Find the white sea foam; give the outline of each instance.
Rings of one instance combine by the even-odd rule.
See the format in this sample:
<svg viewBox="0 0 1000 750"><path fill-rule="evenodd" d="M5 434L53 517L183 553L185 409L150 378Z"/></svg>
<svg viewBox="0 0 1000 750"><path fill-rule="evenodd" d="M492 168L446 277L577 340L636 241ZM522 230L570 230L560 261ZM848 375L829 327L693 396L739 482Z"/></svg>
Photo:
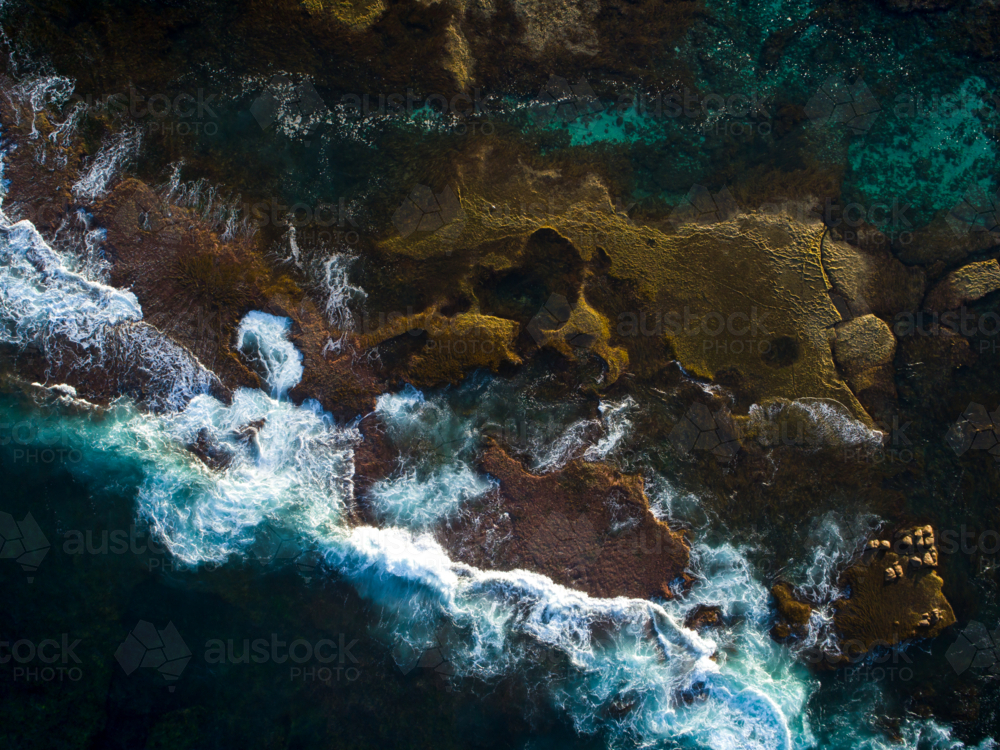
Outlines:
<svg viewBox="0 0 1000 750"><path fill-rule="evenodd" d="M486 572L453 561L431 536L400 528L347 527L343 514L352 497L354 431L340 427L314 403L296 407L257 391L239 390L228 407L207 394L194 397L183 410L164 416L139 412L123 403L97 421L86 415L65 416L74 444L86 458L70 469L91 482L113 481L114 466L139 468L143 476L137 499L139 510L173 554L186 563L221 562L233 555L248 555L263 524L276 523L296 531L325 553L326 560L367 596L395 612L390 634L398 649L417 651L446 623L458 634L454 647L455 674L489 678L530 667L539 647L560 656L565 677L547 693L583 733L604 727L608 708L614 701L634 700L629 729L650 741L686 733L704 747L728 747L739 737L743 747L788 747L783 711L771 698L722 674L709 658L715 646L677 624L677 616L645 600L595 599L527 571ZM240 327L240 343L255 351L268 375L269 386L278 393L301 377L301 362L289 352L287 320L251 313ZM417 431L432 423L444 439L440 459L444 467L464 456L471 438L457 420L430 421L436 412L422 395L412 390L381 402L385 414L396 414L401 431ZM221 447L233 457L224 469L211 470L184 447L201 438ZM687 708L683 697L693 691L704 695L703 703ZM253 424L254 440L244 437Z"/></svg>
<svg viewBox="0 0 1000 750"><path fill-rule="evenodd" d="M334 253L324 260L320 261L321 271L319 280L321 291L325 299L324 308L328 322L340 330L351 330L355 321L350 307L368 296L362 288L350 282L348 272L356 257L345 253Z"/></svg>
<svg viewBox="0 0 1000 750"><path fill-rule="evenodd" d="M57 336L85 347L99 346L105 328L124 322L142 320L142 311L135 295L86 278L73 267L73 259L60 254L49 247L33 225L26 220L11 225L0 218L0 316L3 324L0 328L0 341L24 347L30 345L45 349Z"/></svg>
<svg viewBox="0 0 1000 750"><path fill-rule="evenodd" d="M91 162L87 170L72 187L73 193L78 200L93 201L103 196L129 163L138 155L142 142L142 131L138 128L121 130L110 138L101 148Z"/></svg>
<svg viewBox="0 0 1000 750"><path fill-rule="evenodd" d="M749 410L749 429L758 436L758 442L769 447L781 444L792 445L807 449L818 449L826 447L845 448L865 448L876 449L881 446L884 434L868 427L853 416L848 409L838 402L826 399L803 398L794 401L778 400L752 405Z"/></svg>
<svg viewBox="0 0 1000 750"><path fill-rule="evenodd" d="M37 129L37 115L51 105L59 106L65 103L72 95L75 88L74 82L67 78L58 76L44 76L26 79L14 86L11 92L12 99L27 104L32 113L32 126L29 137L36 138L40 135Z"/></svg>
<svg viewBox="0 0 1000 750"><path fill-rule="evenodd" d="M550 472L563 468L573 459L579 456L585 450L591 436L600 430L602 424L595 420L581 419L573 422L552 440L534 440L531 453L532 461L532 469L537 472Z"/></svg>
<svg viewBox="0 0 1000 750"><path fill-rule="evenodd" d="M294 267L309 279L317 294L322 298L325 317L330 324L341 331L351 330L354 325L353 307L368 297L364 289L350 281L350 269L358 258L350 253L332 251L324 246L311 250L304 250L299 246L295 226L290 226L286 235L287 249L284 241L278 251L279 261Z"/></svg>
<svg viewBox="0 0 1000 750"><path fill-rule="evenodd" d="M241 351L263 370L264 376L274 398L283 398L289 390L300 382L304 371L301 354L287 338L291 328L291 320L256 311L247 314L241 322L237 332L236 348Z"/></svg>
<svg viewBox="0 0 1000 750"><path fill-rule="evenodd" d="M613 451L617 449L623 440L627 438L632 426L631 422L628 418L628 414L638 406L632 397L627 397L620 402L616 403L601 402L599 408L604 426L604 434L598 443L588 448L584 453L584 459L591 461L605 460Z"/></svg>
<svg viewBox="0 0 1000 750"><path fill-rule="evenodd" d="M379 517L389 524L415 528L429 528L458 515L461 509L474 499L481 497L496 487L496 483L476 472L465 463L438 468L427 473L411 467L396 473L390 478L375 483L369 491L371 505Z"/></svg>
<svg viewBox="0 0 1000 750"><path fill-rule="evenodd" d="M143 392L133 398L155 412L182 410L195 396L224 390L217 376L206 368L191 352L146 323L140 322L118 325L106 330L102 350L103 364L106 368L112 363L117 363L125 370L137 371L143 375Z"/></svg>
<svg viewBox="0 0 1000 750"><path fill-rule="evenodd" d="M430 401L418 389L408 386L399 393L381 395L377 401L376 410L395 445L412 447L412 453L404 457L402 463L390 477L375 483L369 491L369 501L379 518L390 524L416 529L424 529L453 518L471 501L484 495L495 487L497 483L477 472L472 464L472 452L476 438L468 424L445 405Z"/></svg>
<svg viewBox="0 0 1000 750"><path fill-rule="evenodd" d="M158 411L181 409L194 395L222 389L217 377L205 368L192 354L142 321L143 315L136 296L87 277L104 269L95 259L96 248L88 245L76 255L51 248L28 220L9 224L0 211L0 342L23 349L29 347L44 353L51 367L62 367L82 375L94 368L111 372L142 373L141 390L132 394L148 408ZM74 235L84 244L101 240L93 230L69 234L62 244L68 244ZM71 356L66 356L67 345L76 345Z"/></svg>

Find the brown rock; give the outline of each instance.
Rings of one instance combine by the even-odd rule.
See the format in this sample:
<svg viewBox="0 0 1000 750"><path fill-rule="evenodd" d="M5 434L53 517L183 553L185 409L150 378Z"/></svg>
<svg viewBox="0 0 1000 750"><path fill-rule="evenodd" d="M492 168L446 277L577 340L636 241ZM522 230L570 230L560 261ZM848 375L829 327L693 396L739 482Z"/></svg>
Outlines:
<svg viewBox="0 0 1000 750"><path fill-rule="evenodd" d="M812 612L811 606L797 598L794 588L786 582L779 582L772 587L771 593L774 600L779 619L777 624L771 631L771 637L777 641L782 641L794 636L798 638L804 637L808 632L808 628Z"/></svg>
<svg viewBox="0 0 1000 750"><path fill-rule="evenodd" d="M468 518L440 531L442 542L456 558L487 569L504 570L523 568L547 575L558 583L601 597L627 596L640 598L657 597L674 598L676 581L685 586L690 580L688 573L689 547L683 536L655 518L649 510L641 476L624 475L605 464L575 460L561 470L540 476L531 473L495 443L485 450L480 467L499 481L499 496L494 504L480 508ZM489 538L507 535L505 543L490 546Z"/></svg>
<svg viewBox="0 0 1000 750"><path fill-rule="evenodd" d="M898 312L918 309L925 292L925 273L922 269L906 266L894 257L885 245L875 248L864 248L835 240L829 233L823 240L823 266L835 290L846 302L849 314L844 317L857 317L873 314L888 320Z"/></svg>
<svg viewBox="0 0 1000 750"><path fill-rule="evenodd" d="M722 625L722 615L720 607L712 605L706 605L700 604L687 613L684 623L686 628L700 630L711 627L718 627Z"/></svg>
<svg viewBox="0 0 1000 750"><path fill-rule="evenodd" d="M894 645L904 640L915 637L933 637L956 621L952 609L942 591L943 581L932 569L924 569L904 577L895 552L888 552L887 557L898 574L892 585L887 585L884 574L879 573L884 563L879 561L878 568L863 562L846 569L840 580L841 587L851 592L850 597L834 601L834 624L842 641L863 652L878 644ZM939 611L939 619L933 622L927 613Z"/></svg>

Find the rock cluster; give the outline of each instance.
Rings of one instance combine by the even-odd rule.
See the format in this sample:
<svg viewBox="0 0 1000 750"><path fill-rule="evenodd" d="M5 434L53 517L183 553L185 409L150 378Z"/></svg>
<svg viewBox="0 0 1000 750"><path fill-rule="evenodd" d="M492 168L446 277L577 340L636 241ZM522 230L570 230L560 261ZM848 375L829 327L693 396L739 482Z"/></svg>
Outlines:
<svg viewBox="0 0 1000 750"><path fill-rule="evenodd" d="M917 627L929 628L941 620L944 616L943 610L939 608L933 608L929 611L921 614L921 618L917 624Z"/></svg>
<svg viewBox="0 0 1000 750"><path fill-rule="evenodd" d="M895 551L910 569L917 570L923 567L933 568L938 566L938 556L933 529L930 524L907 531L900 531L896 533ZM870 559L872 555L887 552L894 547L888 540L872 540L867 543L865 554L866 558ZM904 566L898 561L894 561L884 569L884 582L891 582L904 577Z"/></svg>

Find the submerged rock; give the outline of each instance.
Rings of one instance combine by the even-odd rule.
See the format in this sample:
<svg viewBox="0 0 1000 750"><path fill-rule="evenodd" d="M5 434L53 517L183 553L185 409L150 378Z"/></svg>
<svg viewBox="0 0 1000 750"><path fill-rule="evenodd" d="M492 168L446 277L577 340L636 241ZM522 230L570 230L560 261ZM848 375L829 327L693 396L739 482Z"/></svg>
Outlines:
<svg viewBox="0 0 1000 750"><path fill-rule="evenodd" d="M224 447L213 441L206 428L202 428L198 433L196 441L188 446L189 450L197 456L205 465L214 470L222 470L229 467L233 459L233 454Z"/></svg>

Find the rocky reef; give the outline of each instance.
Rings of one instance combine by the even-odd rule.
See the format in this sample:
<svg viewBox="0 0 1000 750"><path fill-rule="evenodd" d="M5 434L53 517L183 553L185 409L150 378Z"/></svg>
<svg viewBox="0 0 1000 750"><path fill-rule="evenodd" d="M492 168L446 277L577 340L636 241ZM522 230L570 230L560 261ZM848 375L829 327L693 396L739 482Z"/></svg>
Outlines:
<svg viewBox="0 0 1000 750"><path fill-rule="evenodd" d="M721 535L741 550L756 549L774 617L771 636L794 652L832 605L832 663L839 668L876 651L939 636L975 613L972 573L942 554L934 528L975 518L997 487L974 465L978 449L996 453L992 393L996 346L989 333L952 327L955 313L993 314L1000 285L996 231L970 231L968 211L927 209L903 237L866 219L853 235L828 210L853 200L871 204L878 180L857 165L898 136L887 105L867 112L851 129L817 115L816 92L780 69L808 70L816 31L849 40L869 35L873 16L923 41L931 13L947 17L984 77L994 64L995 11L948 2L893 0L858 8L834 1L767 31L734 63L725 50L748 40L719 38L727 9L689 2L304 1L232 4L151 3L131 35L110 15L51 0L49 15L13 9L5 27L19 55L47 48L57 69L74 70L83 97L118 91L171 98L192 85L224 90L220 138L180 139L174 111L155 121L115 107L90 106L78 127L67 127L73 100L28 101L12 79L3 80L5 213L32 221L47 239L80 248L96 230L104 282L135 295L144 320L117 325L100 372L88 371L89 351L70 340L3 350L4 366L18 371L7 390L66 383L81 397L106 406L122 395L153 411L169 408L160 372L138 366L153 346L166 364L195 373L201 390L227 402L236 389L265 383L252 358L236 346L237 326L254 309L290 320L289 338L302 356L303 376L287 395L297 405L314 398L341 425L357 426L350 524L373 524L364 494L405 462L376 406L380 396L412 387L452 394L480 370L501 379L544 368L551 390L529 412L571 394L589 400L590 413L563 434L579 438L565 463L531 469L532 450L470 433L470 472L493 488L429 530L453 558L485 570L527 569L594 597L681 598L702 574L692 544ZM718 135L727 113L662 115L663 94L701 97L730 88L745 67L748 80L767 81L767 132L749 146ZM316 205L331 197L356 239L320 240L322 223L262 221L247 205ZM820 520L835 517L845 539L812 594L792 580L819 545L812 537ZM902 83L872 83L881 52L857 61L871 84L832 84L858 94L857 105L890 102ZM214 195L247 196L230 216L213 215L174 179L183 169ZM691 609L686 626L724 638L738 618L712 602ZM78 186L136 119L144 146L125 139L121 159L98 183ZM344 262L357 295L336 300L312 260ZM186 445L209 473L224 474L230 457L205 433ZM898 533L874 539L849 523L868 514ZM626 105L660 95L652 125ZM697 520L673 518L686 491L698 499ZM598 413L634 399L626 428ZM235 84L188 68L188 56L207 70L240 70ZM943 41L905 58L886 67L904 70L918 53L939 59ZM198 32L197 14L210 15L222 42ZM406 94L406 111L384 104L385 93ZM586 446L604 438L616 447L588 456ZM654 490L670 498L651 511ZM932 175L934 153L919 168ZM645 485L655 475L670 487Z"/></svg>

